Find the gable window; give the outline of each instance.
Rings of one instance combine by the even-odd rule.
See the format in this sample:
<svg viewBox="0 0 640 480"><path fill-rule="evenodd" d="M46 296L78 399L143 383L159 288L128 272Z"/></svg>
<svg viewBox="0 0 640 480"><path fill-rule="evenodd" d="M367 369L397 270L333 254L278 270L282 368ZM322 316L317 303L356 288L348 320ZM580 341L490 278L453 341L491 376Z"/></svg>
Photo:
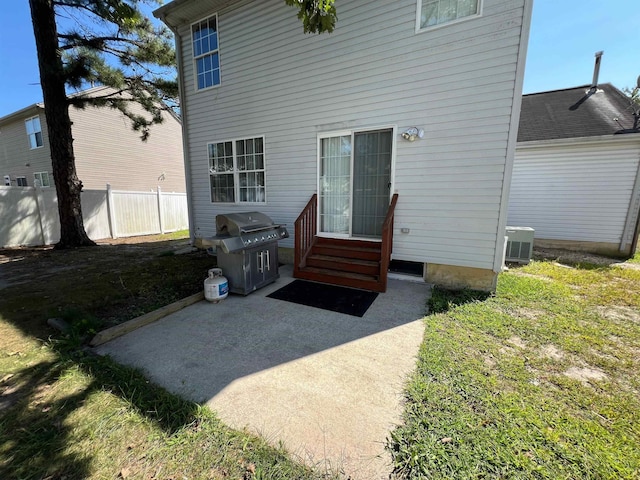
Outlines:
<svg viewBox="0 0 640 480"><path fill-rule="evenodd" d="M34 173L34 186L46 187L50 187L50 183L49 176L48 172L38 172Z"/></svg>
<svg viewBox="0 0 640 480"><path fill-rule="evenodd" d="M211 196L211 201L215 203L264 203L266 199L265 172L264 137L256 137L208 144L209 169Z"/></svg>
<svg viewBox="0 0 640 480"><path fill-rule="evenodd" d="M196 79L196 89L199 90L215 86L220 84L220 68L217 21L217 15L212 16L192 25L192 39L194 64Z"/></svg>
<svg viewBox="0 0 640 480"><path fill-rule="evenodd" d="M20 187L26 187L28 186L26 177L16 177L16 185Z"/></svg>
<svg viewBox="0 0 640 480"><path fill-rule="evenodd" d="M481 0L418 0L418 20L417 30L421 30L458 21L473 16L480 15Z"/></svg>
<svg viewBox="0 0 640 480"><path fill-rule="evenodd" d="M25 120L25 124L27 133L29 140L31 150L32 149L38 148L43 146L43 140L40 122L40 120L38 116Z"/></svg>

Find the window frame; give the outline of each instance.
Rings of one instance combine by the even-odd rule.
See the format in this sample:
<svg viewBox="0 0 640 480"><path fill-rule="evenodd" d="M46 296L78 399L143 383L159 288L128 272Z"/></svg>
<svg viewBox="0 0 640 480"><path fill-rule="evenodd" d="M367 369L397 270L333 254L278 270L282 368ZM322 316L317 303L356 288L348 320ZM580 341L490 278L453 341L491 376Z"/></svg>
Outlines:
<svg viewBox="0 0 640 480"><path fill-rule="evenodd" d="M266 142L265 135L250 135L246 136L216 141L206 142L207 169L209 181L210 204L218 205L267 205L267 165ZM238 170L238 164L237 141L257 140L255 139L262 139L262 169ZM252 172L262 172L264 179L264 200L260 201L240 201L240 175L243 173L250 173ZM215 173L211 173L211 166L210 145L231 143L232 147L233 170L231 172ZM214 201L211 183L211 177L219 175L233 175L234 185L233 184L234 197L234 201L230 202Z"/></svg>
<svg viewBox="0 0 640 480"><path fill-rule="evenodd" d="M421 33L428 32L457 24L478 18L482 16L484 0L478 0L477 13L475 14L459 18L446 22L430 26L421 27L421 14L423 1L429 1L427 0L417 0L416 17L416 24L415 29L416 33Z"/></svg>
<svg viewBox="0 0 640 480"><path fill-rule="evenodd" d="M39 115L37 115L32 117L25 119L25 127L29 143L30 149L32 150L40 148L43 148L44 144L44 139L42 131L42 127ZM32 124L32 122L37 119L38 123L39 130L30 131L30 127ZM40 135L40 140L41 144L39 146L37 143L38 135L37 137L38 132ZM36 146L33 146L31 139L34 138Z"/></svg>
<svg viewBox="0 0 640 480"><path fill-rule="evenodd" d="M220 45L219 24L219 18L217 12L198 20L190 25L191 50L191 54L195 92L200 92L220 87L222 85ZM217 48L214 50L210 50L197 56L196 57L195 50L194 34L193 27L205 21L211 21L209 20L215 17L216 29ZM209 55L212 56L217 53L218 59L219 83L209 86L201 88L198 87L198 70L197 61Z"/></svg>
<svg viewBox="0 0 640 480"><path fill-rule="evenodd" d="M16 176L15 178L16 182L16 186L21 187L28 187L27 177L25 176Z"/></svg>
<svg viewBox="0 0 640 480"><path fill-rule="evenodd" d="M39 186L42 188L50 188L51 186L49 173L46 171L43 171L39 172L34 172L34 186L36 186L36 181L39 182ZM46 186L44 181L43 180L43 175L46 175L47 180L46 184Z"/></svg>

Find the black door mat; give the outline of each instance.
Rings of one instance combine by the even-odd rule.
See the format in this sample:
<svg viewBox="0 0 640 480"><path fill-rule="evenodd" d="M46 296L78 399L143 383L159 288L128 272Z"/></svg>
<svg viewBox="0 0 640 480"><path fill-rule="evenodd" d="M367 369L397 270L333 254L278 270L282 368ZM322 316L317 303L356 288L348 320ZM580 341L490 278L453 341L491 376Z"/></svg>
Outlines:
<svg viewBox="0 0 640 480"><path fill-rule="evenodd" d="M267 297L350 315L360 317L364 316L367 310L377 297L378 293L356 289L301 280L294 280L294 281L267 296Z"/></svg>

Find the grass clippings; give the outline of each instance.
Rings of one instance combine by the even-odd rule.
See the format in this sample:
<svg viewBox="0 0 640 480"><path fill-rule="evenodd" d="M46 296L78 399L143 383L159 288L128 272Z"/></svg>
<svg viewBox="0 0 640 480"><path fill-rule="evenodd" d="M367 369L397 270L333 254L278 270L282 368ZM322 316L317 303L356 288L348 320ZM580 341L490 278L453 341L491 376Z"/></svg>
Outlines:
<svg viewBox="0 0 640 480"><path fill-rule="evenodd" d="M426 318L426 331L416 370L407 388L404 422L392 432L387 446L393 455L396 474L401 478L465 479L492 478L576 479L581 478L638 479L640 474L640 323L636 321L640 306L640 270L624 268L615 265L587 263L567 265L552 261L534 261L530 265L501 273L496 294L483 300L466 297L468 301L458 302L459 295L437 301L448 307Z"/></svg>

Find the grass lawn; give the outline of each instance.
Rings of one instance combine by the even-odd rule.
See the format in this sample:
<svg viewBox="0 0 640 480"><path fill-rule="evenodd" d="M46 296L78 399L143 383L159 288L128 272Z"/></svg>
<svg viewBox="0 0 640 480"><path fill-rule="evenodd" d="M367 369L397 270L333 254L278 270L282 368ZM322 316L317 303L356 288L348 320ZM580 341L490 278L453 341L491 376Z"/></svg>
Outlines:
<svg viewBox="0 0 640 480"><path fill-rule="evenodd" d="M127 320L202 290L208 268L215 266L215 260L201 251L175 256L176 249L185 246L185 231L178 234L143 239L122 239L118 244L67 251L44 249L0 250L0 479L200 479L306 479L325 478L321 468L314 472L294 461L283 448L275 448L249 433L231 430L220 422L210 410L181 399L150 383L138 372L82 350L82 343L95 331ZM49 317L64 317L72 326L67 336L52 330L45 324Z"/></svg>
<svg viewBox="0 0 640 480"><path fill-rule="evenodd" d="M640 478L640 261L637 255L627 266L563 265L542 261L501 274L497 294L489 297L467 292L457 295L436 289L431 301L432 315L425 319L427 327L415 374L408 385L404 423L391 433L388 446L399 478L537 478L562 479ZM184 247L183 233L167 237L122 240L113 245L62 252L46 249L0 251L0 479L316 479L336 478L320 464L314 471L296 462L283 448L274 447L249 433L228 429L210 410L181 399L148 382L140 373L82 350L83 343L94 331L122 322L202 290L202 282L214 260L202 252L175 255L176 249ZM72 329L64 336L46 326L47 317L65 317Z"/></svg>
<svg viewBox="0 0 640 480"><path fill-rule="evenodd" d="M426 317L426 331L416 370L407 388L404 423L393 431L388 446L393 454L396 471L404 478L429 478L640 479L640 271L638 255L624 266L601 266L590 264L563 265L552 261L537 261L501 274L496 295L479 300L470 295L456 296L441 290L434 291L432 304L439 312Z"/></svg>

